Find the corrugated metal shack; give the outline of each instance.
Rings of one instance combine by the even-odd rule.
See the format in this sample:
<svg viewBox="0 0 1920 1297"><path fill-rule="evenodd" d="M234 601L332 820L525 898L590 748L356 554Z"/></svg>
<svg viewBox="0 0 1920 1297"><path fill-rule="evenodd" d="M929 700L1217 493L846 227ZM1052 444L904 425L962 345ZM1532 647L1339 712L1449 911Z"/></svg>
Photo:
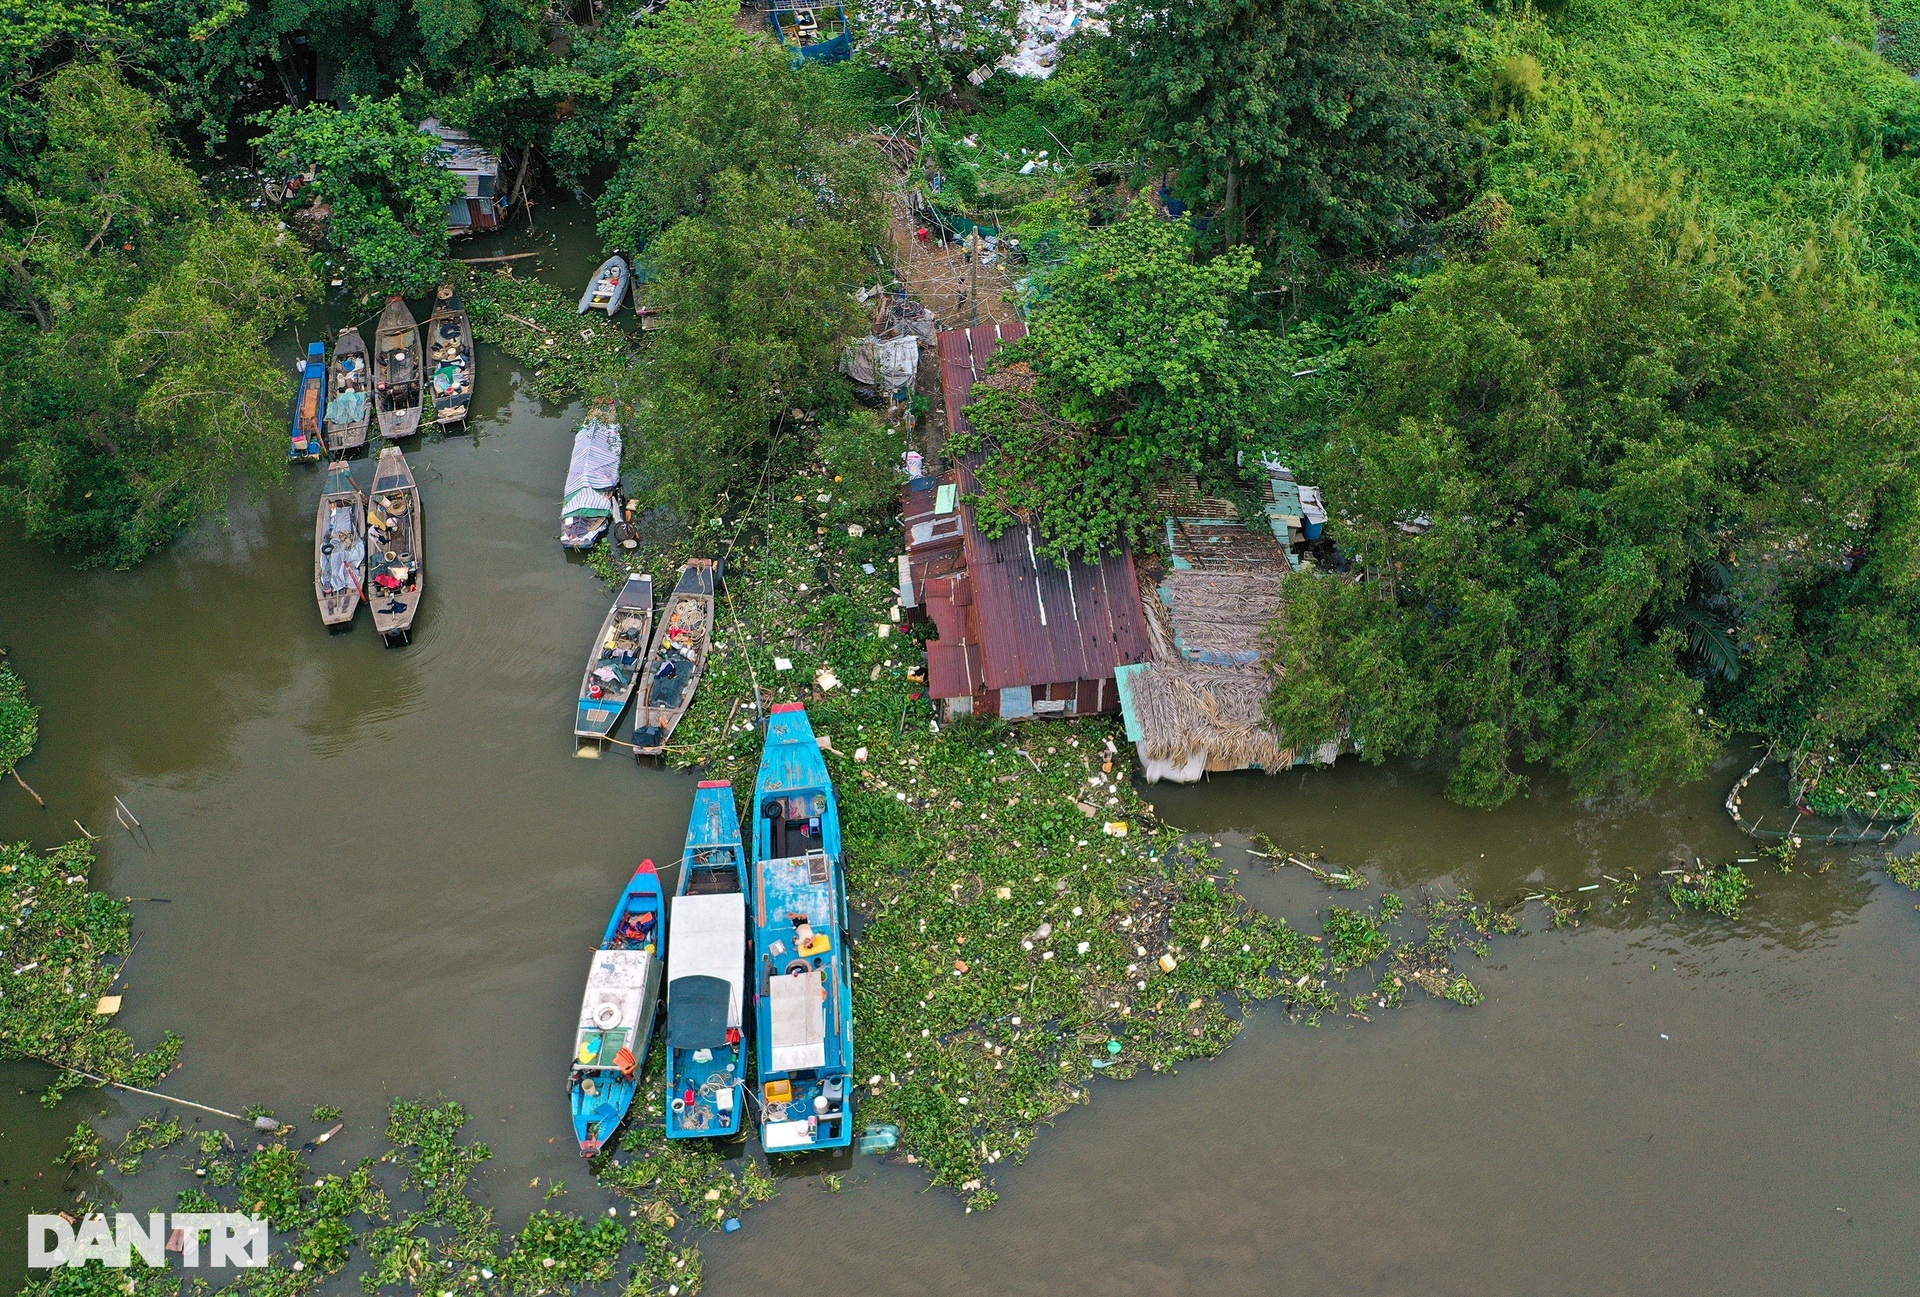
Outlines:
<svg viewBox="0 0 1920 1297"><path fill-rule="evenodd" d="M1124 546L1093 564L1077 561L1063 566L1040 556L1032 529L1021 525L991 540L982 533L966 499L978 490L970 465L962 461L936 476L911 480L903 500L906 552L900 559L901 604L932 621L938 634L928 645L929 694L944 703L947 714L982 714L1010 719L1112 712L1119 708L1116 669L1148 658L1147 627L1131 553ZM943 396L950 429L967 429L963 407L998 346L1024 336L1026 326L1015 323L938 334Z"/></svg>
<svg viewBox="0 0 1920 1297"><path fill-rule="evenodd" d="M1155 590L1145 596L1153 648L1152 661L1120 668L1116 676L1126 728L1150 781L1193 782L1208 772L1253 768L1274 772L1306 761L1331 762L1341 747L1330 743L1309 754L1286 749L1265 722L1264 707L1280 671L1265 660L1264 635L1282 606L1284 583L1299 563L1294 550L1319 535L1318 492L1298 486L1285 469L1270 465L1261 520L1245 521L1231 502L1202 498L1190 479L1162 491L1170 566Z"/></svg>
<svg viewBox="0 0 1920 1297"><path fill-rule="evenodd" d="M438 156L441 165L463 179L466 188L465 197L449 205L448 227L457 233L484 232L499 228L505 221L505 195L500 193L500 156L472 142L467 132L444 124L434 117L420 122L420 129L442 141Z"/></svg>

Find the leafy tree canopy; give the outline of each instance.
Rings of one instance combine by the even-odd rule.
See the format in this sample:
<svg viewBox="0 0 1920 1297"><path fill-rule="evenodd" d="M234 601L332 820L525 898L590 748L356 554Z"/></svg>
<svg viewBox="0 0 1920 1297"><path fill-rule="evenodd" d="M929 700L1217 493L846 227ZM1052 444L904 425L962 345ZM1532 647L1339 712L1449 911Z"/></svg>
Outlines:
<svg viewBox="0 0 1920 1297"><path fill-rule="evenodd" d="M439 280L448 243L447 208L466 193L462 181L435 161L439 142L411 121L396 98L378 100L357 98L345 110L324 104L277 111L268 121L269 130L258 145L268 168L289 179L311 166L316 176L310 191L315 202L329 206L328 237L343 257L347 277L356 283L416 294L428 292Z"/></svg>
<svg viewBox="0 0 1920 1297"><path fill-rule="evenodd" d="M1156 517L1152 492L1170 473L1197 473L1211 486L1237 490L1240 453L1263 442L1281 407L1291 351L1277 336L1247 324L1248 292L1260 266L1244 246L1206 262L1196 261L1189 225L1161 220L1142 202L1115 225L1091 232L1073 259L1050 279L1050 295L1033 310L1029 337L1006 350L968 409L974 433L953 438L954 453L982 453L980 518L990 529L1034 519L1053 555L1086 554Z"/></svg>
<svg viewBox="0 0 1920 1297"><path fill-rule="evenodd" d="M612 247L642 248L677 218L702 211L717 190L720 176L731 173L756 184L805 186L820 216L858 226L875 245L884 238L883 161L858 132L831 80L796 73L783 50L758 37L747 47L704 55L684 69L651 108L599 204L601 232Z"/></svg>
<svg viewBox="0 0 1920 1297"><path fill-rule="evenodd" d="M1797 571L1830 597L1846 582L1836 558L1851 546L1893 555L1891 536L1904 536L1914 391L1904 352L1843 257L1808 254L1798 274L1772 291L1754 291L1724 270L1678 194L1612 175L1557 224L1499 231L1482 260L1452 264L1427 279L1359 357L1354 404L1322 461L1336 533L1373 579L1295 580L1275 638L1285 678L1269 705L1275 725L1295 745L1349 734L1369 759L1443 751L1453 760L1451 795L1471 805L1496 805L1524 787L1521 762L1550 763L1584 791L1648 785L1700 775L1714 748L1704 710L1709 680L1730 675L1717 642L1778 623L1774 589ZM1903 682L1880 692L1881 717L1912 687L1910 621L1906 657L1889 649L1878 658ZM1795 679L1789 665L1754 662L1774 690ZM1715 572L1747 572L1734 599Z"/></svg>
<svg viewBox="0 0 1920 1297"><path fill-rule="evenodd" d="M1124 58L1122 83L1141 105L1149 141L1186 170L1187 183L1209 201L1221 201L1229 240L1284 224L1302 226L1351 251L1370 251L1390 242L1404 223L1433 207L1458 174L1467 150L1462 103L1428 44L1442 6L1429 0L1128 0L1119 0L1107 11Z"/></svg>
<svg viewBox="0 0 1920 1297"><path fill-rule="evenodd" d="M4 432L0 507L24 523L29 534L97 564L128 565L167 541L191 520L224 504L236 473L269 480L281 471L282 428L291 382L262 346L265 338L296 316L315 287L298 243L265 222L209 200L159 136L160 108L108 63L76 63L46 85L47 141L29 179L6 190L9 217L0 235L8 314L0 319L0 401L12 416Z"/></svg>

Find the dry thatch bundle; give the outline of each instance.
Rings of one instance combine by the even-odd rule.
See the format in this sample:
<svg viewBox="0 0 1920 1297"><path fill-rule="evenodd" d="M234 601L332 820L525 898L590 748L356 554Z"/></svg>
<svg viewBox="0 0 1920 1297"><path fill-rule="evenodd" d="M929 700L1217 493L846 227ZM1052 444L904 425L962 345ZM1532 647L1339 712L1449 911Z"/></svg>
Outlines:
<svg viewBox="0 0 1920 1297"><path fill-rule="evenodd" d="M1226 667L1162 660L1131 676L1133 714L1142 729L1141 752L1146 758L1184 766L1196 752L1205 752L1209 768L1228 769L1258 766L1270 772L1286 769L1294 763L1294 752L1282 748L1265 721L1264 707L1274 679L1268 668L1258 665Z"/></svg>
<svg viewBox="0 0 1920 1297"><path fill-rule="evenodd" d="M1231 659L1261 654L1267 628L1281 609L1283 583L1290 569L1281 565L1230 570L1177 569L1167 573L1163 584L1180 647L1189 655L1219 655Z"/></svg>

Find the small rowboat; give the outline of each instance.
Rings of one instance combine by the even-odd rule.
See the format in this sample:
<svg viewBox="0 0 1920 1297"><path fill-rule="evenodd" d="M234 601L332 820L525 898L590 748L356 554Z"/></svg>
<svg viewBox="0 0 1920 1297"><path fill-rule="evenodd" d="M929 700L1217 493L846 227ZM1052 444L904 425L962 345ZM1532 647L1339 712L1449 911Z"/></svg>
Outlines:
<svg viewBox="0 0 1920 1297"><path fill-rule="evenodd" d="M800 703L781 703L770 708L753 804L753 854L755 1031L763 1150L772 1154L847 1147L854 1138L853 1031L850 963L844 937L847 921L841 830L834 787L806 713Z"/></svg>
<svg viewBox="0 0 1920 1297"><path fill-rule="evenodd" d="M371 366L364 340L357 327L340 330L334 346L325 423L326 448L332 456L341 457L364 446L372 413L370 401L372 381Z"/></svg>
<svg viewBox="0 0 1920 1297"><path fill-rule="evenodd" d="M325 343L317 341L310 344L296 396L290 430L289 462L314 462L320 458L324 443L323 430L327 372Z"/></svg>
<svg viewBox="0 0 1920 1297"><path fill-rule="evenodd" d="M366 516L365 501L353 478L350 466L343 459L330 462L316 516L314 571L316 597L324 625L329 627L350 624L365 593L366 551L365 528Z"/></svg>
<svg viewBox="0 0 1920 1297"><path fill-rule="evenodd" d="M664 895L652 860L644 860L624 889L590 965L569 1071L568 1088L572 1120L580 1152L587 1158L599 1154L627 1114L645 1066L657 1012L662 972L660 953L666 934Z"/></svg>
<svg viewBox="0 0 1920 1297"><path fill-rule="evenodd" d="M602 309L609 318L617 312L628 291L631 274L627 263L621 256L613 255L601 264L579 302L578 313L583 314L592 309Z"/></svg>
<svg viewBox="0 0 1920 1297"><path fill-rule="evenodd" d="M368 598L375 625L388 647L410 642L412 627L425 591L423 507L420 494L403 451L390 445L381 451L368 504L367 546L369 557Z"/></svg>
<svg viewBox="0 0 1920 1297"><path fill-rule="evenodd" d="M421 348L418 324L400 295L390 296L376 328L374 364L376 407L381 434L389 440L399 440L418 433L423 398Z"/></svg>
<svg viewBox="0 0 1920 1297"><path fill-rule="evenodd" d="M452 287L443 285L438 290L435 309L426 327L428 380L436 423L442 426L466 421L471 403L474 384L474 350L468 315Z"/></svg>
<svg viewBox="0 0 1920 1297"><path fill-rule="evenodd" d="M728 1136L740 1131L745 1103L746 1058L743 1011L746 961L747 884L746 861L731 785L725 781L702 781L696 790L671 915L666 1023L666 1132L669 1138Z"/></svg>
<svg viewBox="0 0 1920 1297"><path fill-rule="evenodd" d="M715 586L718 566L714 560L694 559L685 566L659 618L653 643L642 672L641 696L634 715L632 738L636 759L662 756L673 732L689 708L707 662L712 636Z"/></svg>
<svg viewBox="0 0 1920 1297"><path fill-rule="evenodd" d="M611 735L633 692L653 618L652 578L647 574L629 575L601 627L590 654L577 705L575 731L576 738L599 740ZM584 749L590 757L599 755L599 744L590 750Z"/></svg>

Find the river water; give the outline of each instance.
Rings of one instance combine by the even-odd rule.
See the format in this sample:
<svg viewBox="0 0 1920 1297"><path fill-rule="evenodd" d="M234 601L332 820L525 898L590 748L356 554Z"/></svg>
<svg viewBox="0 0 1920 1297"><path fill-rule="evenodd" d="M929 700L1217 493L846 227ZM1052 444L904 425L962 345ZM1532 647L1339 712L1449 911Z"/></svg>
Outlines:
<svg viewBox="0 0 1920 1297"><path fill-rule="evenodd" d="M705 1247L710 1294L824 1290L877 1294L1871 1294L1920 1290L1920 1011L1911 994L1920 933L1915 897L1841 854L1817 859L1825 872L1763 872L1740 922L1678 915L1648 887L1628 906L1603 876L1654 875L1680 851L1750 855L1717 806L1742 762L1732 754L1709 781L1641 804L1574 802L1551 779L1505 810L1477 814L1446 804L1434 773L1404 766L1219 777L1197 788L1150 790L1166 819L1210 832L1255 903L1305 925L1330 896L1295 870L1272 871L1243 850L1253 830L1366 871L1377 890L1469 889L1487 898L1602 883L1580 927L1553 931L1538 920L1469 968L1488 1000L1470 1011L1435 1002L1309 1029L1261 1006L1228 1054L1169 1076L1104 1085L999 1177L1000 1207L971 1216L911 1168L857 1159L837 1195L809 1173ZM129 573L77 573L7 531L0 536L0 635L43 708L41 745L24 770L52 808L0 787L0 835L53 845L81 823L104 835L101 885L140 901L121 1023L146 1043L172 1028L189 1042L168 1090L228 1108L259 1101L300 1122L316 1102L347 1109L342 1159L369 1152L389 1095L457 1097L494 1153L486 1188L511 1229L556 1177L575 1185L562 1206L600 1206L569 1145L561 1077L582 967L612 893L638 858L676 853L692 788L689 776L573 757L569 700L608 592L556 546L558 498L577 412L521 394L510 362L483 346L474 435L425 443L413 457L426 499L429 592L412 647L383 651L363 615L348 635L325 635L311 601L311 523L319 475L307 468ZM71 1202L51 1159L81 1114L125 1124L145 1105L94 1093L41 1109L33 1068L0 1070L0 1218ZM563 220L552 272L573 283L594 263L584 230ZM0 1238L0 1285L16 1285L24 1250ZM137 839L113 825L116 794L145 825Z"/></svg>

